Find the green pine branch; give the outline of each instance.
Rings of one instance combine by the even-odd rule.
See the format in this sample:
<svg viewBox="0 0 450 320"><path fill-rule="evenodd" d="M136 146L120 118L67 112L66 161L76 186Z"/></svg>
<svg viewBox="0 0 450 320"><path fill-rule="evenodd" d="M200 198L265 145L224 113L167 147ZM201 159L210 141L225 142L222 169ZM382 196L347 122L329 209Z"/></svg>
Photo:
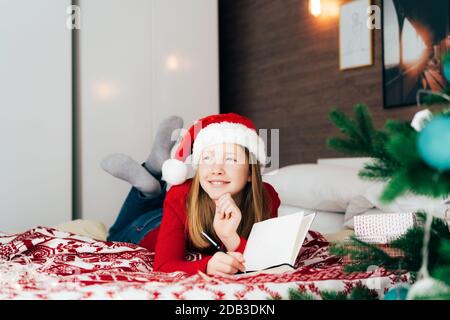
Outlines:
<svg viewBox="0 0 450 320"><path fill-rule="evenodd" d="M447 100L443 97L441 95L433 94L428 94L423 100L423 104L428 105L439 104L443 104L448 103L448 100ZM447 95L450 96L450 86L447 86L442 92L442 93Z"/></svg>
<svg viewBox="0 0 450 320"><path fill-rule="evenodd" d="M357 124L353 120L348 117L342 112L336 109L335 109L330 112L330 118L333 123L340 129L342 133L346 134L349 138L350 141L358 142L362 142L361 145L365 147L363 133L359 132ZM355 114L356 112L356 108L360 108L357 106L355 106Z"/></svg>
<svg viewBox="0 0 450 320"><path fill-rule="evenodd" d="M387 180L396 172L396 168L386 166L383 162L378 159L373 159L372 161L365 164L364 165L363 169L360 171L358 175L362 178L368 180Z"/></svg>
<svg viewBox="0 0 450 320"><path fill-rule="evenodd" d="M342 257L348 256L354 262L344 266L344 271L349 273L354 272L366 272L368 268L374 265L381 266L391 270L397 270L399 265L399 258L391 257L384 251L374 244L367 243L356 238L353 234L349 239L349 243L336 243L331 246L329 250L331 254Z"/></svg>
<svg viewBox="0 0 450 320"><path fill-rule="evenodd" d="M353 262L343 267L345 272L366 272L368 267L375 265L383 267L387 270L392 271L407 270L414 273L420 269L422 262L422 254L421 250L423 242L425 213L421 212L417 214L418 224L411 228L401 237L391 242L390 247L398 250L403 253L403 256L397 257L392 257L376 245L364 242L352 235L347 243L334 243L330 248L330 253L334 255L342 257L349 256ZM445 276L449 272L450 264L447 258L443 258L443 253L447 253L450 248L450 244L447 245L447 241L450 241L450 234L448 225L444 219L433 218L431 229L428 261L430 273L434 274L435 270L441 276ZM444 257L450 257L449 254ZM445 244L442 248L441 244Z"/></svg>
<svg viewBox="0 0 450 320"><path fill-rule="evenodd" d="M359 104L354 107L353 119L347 116L341 111L334 109L330 112L330 120L344 133L345 137L334 137L327 140L328 147L337 151L354 156L366 156L372 158L359 173L360 178L371 180L388 181L380 200L386 203L390 202L407 192L419 195L437 198L447 196L450 192L450 170L444 171L438 171L428 166L419 155L416 144L418 134L409 123L404 121L388 120L385 124L384 130L376 130L373 125L370 113L365 105ZM442 114L450 114L450 109L442 111Z"/></svg>
<svg viewBox="0 0 450 320"><path fill-rule="evenodd" d="M307 293L301 292L292 288L291 287L288 291L290 301L291 300L315 300L313 296L311 294Z"/></svg>
<svg viewBox="0 0 450 320"><path fill-rule="evenodd" d="M439 256L441 260L437 267L435 269L432 274L433 278L434 278L441 281L449 286L450 286L450 240L443 240L439 249Z"/></svg>
<svg viewBox="0 0 450 320"><path fill-rule="evenodd" d="M374 300L379 299L378 294L375 290L371 289L370 289L366 286L365 286L360 283L358 285L353 288L350 294L349 299L350 300Z"/></svg>
<svg viewBox="0 0 450 320"><path fill-rule="evenodd" d="M327 141L328 146L336 150L352 154L358 154L362 156L373 156L374 152L379 151L378 147L382 138L375 130L373 126L371 117L366 106L361 104L354 107L354 120L348 117L342 112L336 108L332 110L329 115L330 119L347 137L346 139L332 138Z"/></svg>
<svg viewBox="0 0 450 320"><path fill-rule="evenodd" d="M359 104L354 106L354 120L350 118L337 109L330 110L330 120L347 136L343 138L334 137L327 140L328 147L337 151L354 156L366 156L375 159L370 163L366 164L363 170L361 171L360 176L364 178L380 180L385 180L393 174L399 167L399 162L390 155L385 147L389 135L383 131L375 129L372 120L371 116L366 105Z"/></svg>
<svg viewBox="0 0 450 320"><path fill-rule="evenodd" d="M351 290L350 292L340 291L325 290L320 293L322 300L375 300L379 298L378 294L375 290L371 289L364 285L359 281ZM317 300L309 293L303 292L290 288L288 291L290 300Z"/></svg>
<svg viewBox="0 0 450 320"><path fill-rule="evenodd" d="M408 184L407 177L404 170L400 170L393 175L384 189L381 195L380 200L384 203L388 203L392 201L399 196L405 193L408 189Z"/></svg>
<svg viewBox="0 0 450 320"><path fill-rule="evenodd" d="M347 300L347 295L345 292L333 291L322 291L321 294L321 298L324 300Z"/></svg>

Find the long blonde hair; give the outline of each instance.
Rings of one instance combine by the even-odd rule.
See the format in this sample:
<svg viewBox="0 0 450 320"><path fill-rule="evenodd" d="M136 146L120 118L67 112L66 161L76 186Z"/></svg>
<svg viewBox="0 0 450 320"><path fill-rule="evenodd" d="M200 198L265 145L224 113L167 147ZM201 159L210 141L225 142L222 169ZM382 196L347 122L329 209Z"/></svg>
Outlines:
<svg viewBox="0 0 450 320"><path fill-rule="evenodd" d="M251 181L248 181L242 190L236 195L232 197L242 212L242 218L237 231L238 235L247 238L254 223L265 220L270 217L271 200L264 187L261 175L260 164L255 160L253 155L249 153L248 149L245 149L246 159L249 164L249 175L251 175ZM203 231L210 235L219 244L219 239L214 230L213 223L215 212L215 203L201 187L199 175L197 170L192 182L191 188L187 198L187 212L188 216L187 223L187 227L190 244L196 249L207 249L212 245L205 239L201 233Z"/></svg>

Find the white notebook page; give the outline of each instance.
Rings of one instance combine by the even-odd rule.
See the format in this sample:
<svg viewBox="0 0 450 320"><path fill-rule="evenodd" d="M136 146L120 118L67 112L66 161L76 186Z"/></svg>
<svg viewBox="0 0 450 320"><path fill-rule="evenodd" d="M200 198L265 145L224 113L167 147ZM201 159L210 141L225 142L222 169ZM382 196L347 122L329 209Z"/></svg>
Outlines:
<svg viewBox="0 0 450 320"><path fill-rule="evenodd" d="M281 217L270 219L254 224L248 239L244 255L246 270L251 271L264 269L276 265L284 263L289 263L293 264L308 231L314 217L310 217L311 215L304 217L304 211Z"/></svg>
<svg viewBox="0 0 450 320"><path fill-rule="evenodd" d="M296 244L292 253L292 257L290 263L292 265L294 265L296 259L305 239L307 234L314 219L316 215L316 213L312 213L307 215L303 217L301 224L300 229L297 236Z"/></svg>

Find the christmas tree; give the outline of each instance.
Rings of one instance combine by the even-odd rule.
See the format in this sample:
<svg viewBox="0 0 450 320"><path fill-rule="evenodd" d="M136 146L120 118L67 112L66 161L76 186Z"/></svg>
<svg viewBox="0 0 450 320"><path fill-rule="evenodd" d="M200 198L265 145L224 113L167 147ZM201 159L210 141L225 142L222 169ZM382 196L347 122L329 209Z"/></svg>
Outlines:
<svg viewBox="0 0 450 320"><path fill-rule="evenodd" d="M330 111L330 119L341 131L346 136L328 139L328 146L333 149L354 156L363 156L372 158L359 173L360 178L387 182L380 200L388 203L407 192L429 197L446 199L450 194L450 106L445 107L439 111L432 113L427 109L417 113L412 122L388 120L382 130L375 129L367 105L355 105L353 119L336 109ZM393 257L376 245L362 241L352 236L348 242L335 244L329 251L339 256L350 256L352 263L345 267L346 272L365 271L370 265L377 265L393 272L410 272L415 283L402 294L394 292L394 299L406 298L413 299L450 299L450 235L447 223L443 220L422 212L418 213L419 223L408 231L401 237L389 244L393 248L400 250L404 254ZM427 105L450 102L450 86L441 93L429 93L425 101ZM450 83L450 53L443 58L443 74Z"/></svg>
<svg viewBox="0 0 450 320"><path fill-rule="evenodd" d="M322 291L320 294L322 300L375 300L378 298L378 294L375 290L371 290L360 282L358 282L349 292L341 291ZM315 298L309 293L298 291L300 290L290 289L289 292L289 300L315 300Z"/></svg>

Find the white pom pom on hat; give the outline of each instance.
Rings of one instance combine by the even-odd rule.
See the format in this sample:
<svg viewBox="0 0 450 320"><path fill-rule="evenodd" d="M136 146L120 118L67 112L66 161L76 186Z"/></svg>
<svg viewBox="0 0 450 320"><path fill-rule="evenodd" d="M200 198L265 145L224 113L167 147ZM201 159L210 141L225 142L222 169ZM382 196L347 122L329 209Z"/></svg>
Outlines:
<svg viewBox="0 0 450 320"><path fill-rule="evenodd" d="M181 184L187 179L188 170L184 162L176 159L168 159L163 163L162 168L162 179L172 185L176 185Z"/></svg>
<svg viewBox="0 0 450 320"><path fill-rule="evenodd" d="M184 183L188 177L189 171L185 160L192 160L192 166L195 170L199 162L201 154L204 148L217 144L224 143L234 143L242 146L246 148L253 154L260 164L262 170L266 161L266 154L264 141L258 134L254 125L250 119L235 113L227 113L208 116L199 120L192 125L183 137L175 153L174 158L166 160L163 164L162 169L162 179L171 185L178 185Z"/></svg>

